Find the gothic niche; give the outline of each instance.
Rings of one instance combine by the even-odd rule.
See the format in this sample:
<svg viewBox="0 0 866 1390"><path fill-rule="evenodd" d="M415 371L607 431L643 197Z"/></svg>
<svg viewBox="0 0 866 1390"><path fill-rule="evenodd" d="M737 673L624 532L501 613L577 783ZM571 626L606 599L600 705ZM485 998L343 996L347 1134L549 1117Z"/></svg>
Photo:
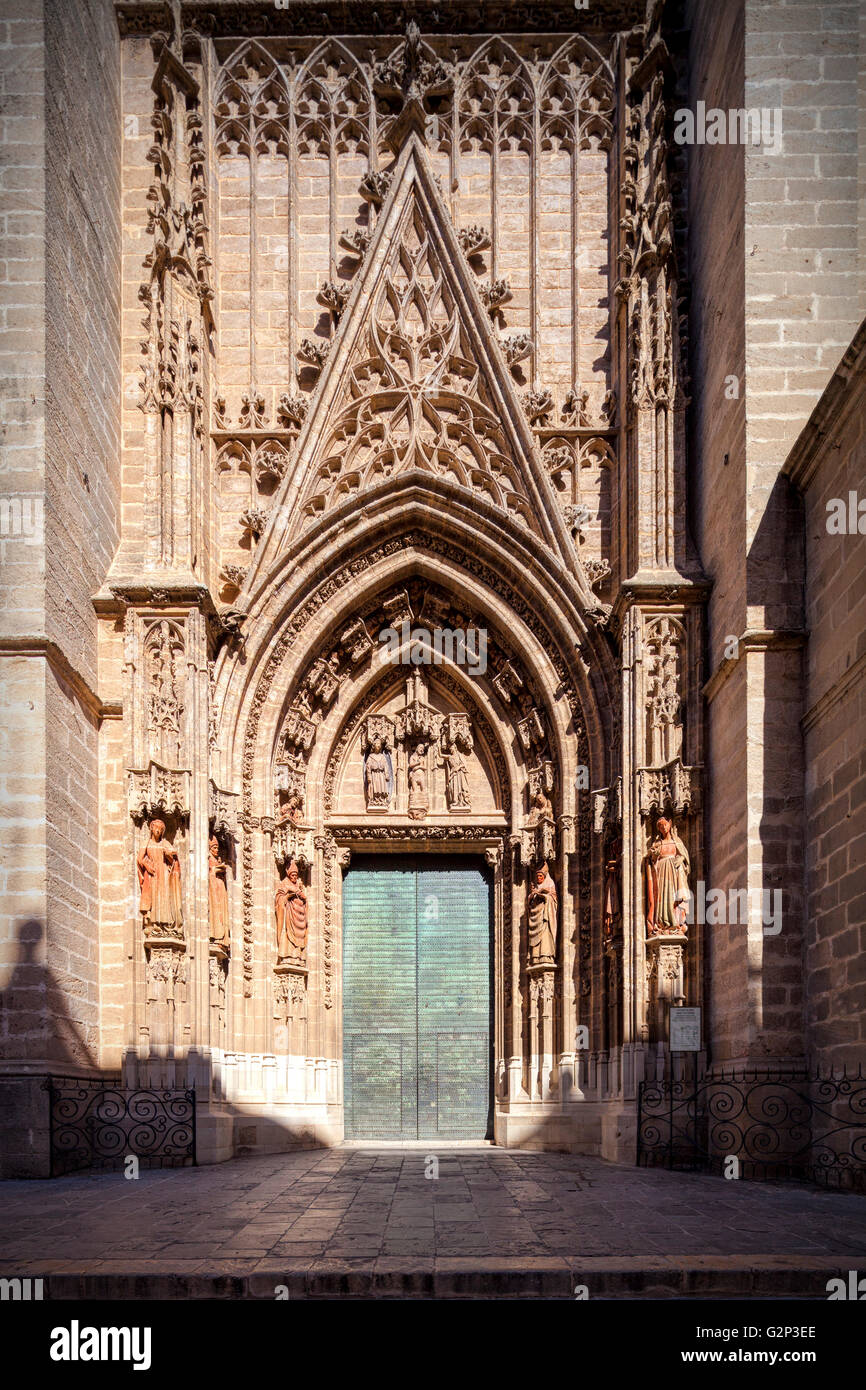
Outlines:
<svg viewBox="0 0 866 1390"><path fill-rule="evenodd" d="M363 756L363 776L367 811L390 810L394 789L394 776L392 756L394 745L394 724L387 716L370 716L365 722L362 731L361 745Z"/></svg>
<svg viewBox="0 0 866 1390"><path fill-rule="evenodd" d="M145 675L147 690L147 719L149 755L159 763L169 767L177 766L180 759L181 737L181 722L184 710L183 697L183 665L184 643L182 630L167 618L155 622L147 629L143 643Z"/></svg>
<svg viewBox="0 0 866 1390"><path fill-rule="evenodd" d="M164 938L183 939L183 921L181 901L180 866L179 857L173 846L165 840L166 823L158 817L149 822L149 840L136 856L140 894L139 910L142 918L145 939Z"/></svg>
<svg viewBox="0 0 866 1390"><path fill-rule="evenodd" d="M300 878L300 871L297 862L293 858L289 863L284 877L280 879L275 896L276 940L278 965L305 966L308 927L306 890Z"/></svg>
<svg viewBox="0 0 866 1390"><path fill-rule="evenodd" d="M530 966L554 966L556 957L558 906L558 894L546 861L531 871L527 899L527 919L528 961Z"/></svg>
<svg viewBox="0 0 866 1390"><path fill-rule="evenodd" d="M645 901L645 923L648 937L671 934L686 937L688 929L687 919L690 896L689 884L690 862L688 850L678 835L671 819L660 814L656 823L656 832L651 841L644 865Z"/></svg>
<svg viewBox="0 0 866 1390"><path fill-rule="evenodd" d="M659 767L668 764L680 756L683 742L683 726L681 708L681 693L683 686L682 660L684 649L684 635L682 627L674 618L664 615L647 623L644 640L646 679L647 739L646 757L648 767Z"/></svg>
<svg viewBox="0 0 866 1390"><path fill-rule="evenodd" d="M433 817L497 814L501 801L487 746L475 736L471 713L453 707L461 691L451 675L445 673L429 681L419 673L407 677L381 699L377 711L350 718L338 755L339 763L330 800L332 812L338 817L397 817L420 821Z"/></svg>
<svg viewBox="0 0 866 1390"><path fill-rule="evenodd" d="M149 820L147 841L135 857L140 894L139 907L143 928L146 959L146 987L147 1023L151 1046L167 1046L174 1043L177 995L180 991L184 1004L187 978L186 951L182 913L180 860L178 853L166 838L166 824L162 818L156 816Z"/></svg>

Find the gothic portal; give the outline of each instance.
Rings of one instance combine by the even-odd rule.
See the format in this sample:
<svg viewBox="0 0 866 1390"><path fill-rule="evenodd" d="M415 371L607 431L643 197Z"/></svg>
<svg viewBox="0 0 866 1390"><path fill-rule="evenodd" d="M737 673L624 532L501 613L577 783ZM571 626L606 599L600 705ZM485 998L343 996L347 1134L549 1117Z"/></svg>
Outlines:
<svg viewBox="0 0 866 1390"><path fill-rule="evenodd" d="M45 640L18 635L4 651L43 718L44 875L12 911L24 990L42 970L38 1010L13 991L4 1067L19 1071L18 1015L34 1073L122 1076L129 1085L196 1086L200 1159L367 1138L472 1138L633 1158L638 1083L670 1074L669 1011L682 1003L704 1009L703 1063L819 1055L831 1042L804 1014L811 946L803 893L802 572L776 506L782 475L749 474L746 398L722 398L721 336L745 314L728 261L751 237L715 230L705 212L714 174L670 135L684 76L674 6L633 0L480 6L476 33L452 3L395 6L150 3L128 0L98 39L74 25L65 42L108 55L80 100L91 113L87 187L102 230L78 267L95 320L55 394L61 426L49 442L78 499L46 545L49 607ZM776 936L751 921L714 933L690 908L711 873L724 886L785 889L786 927ZM30 691L33 658L49 675ZM86 255L103 257L96 289ZM52 372L68 360L51 340Z"/></svg>

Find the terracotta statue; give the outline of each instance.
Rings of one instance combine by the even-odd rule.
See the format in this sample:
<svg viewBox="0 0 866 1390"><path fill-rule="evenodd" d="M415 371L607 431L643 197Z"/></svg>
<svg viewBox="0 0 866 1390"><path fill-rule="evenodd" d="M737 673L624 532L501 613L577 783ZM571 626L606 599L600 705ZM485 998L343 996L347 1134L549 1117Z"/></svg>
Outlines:
<svg viewBox="0 0 866 1390"><path fill-rule="evenodd" d="M531 807L527 822L528 826L536 826L541 820L553 819L553 804L543 790L539 789L531 796Z"/></svg>
<svg viewBox="0 0 866 1390"><path fill-rule="evenodd" d="M305 961L308 925L306 892L300 880L297 862L291 860L286 877L279 883L275 899L277 954L279 961Z"/></svg>
<svg viewBox="0 0 866 1390"><path fill-rule="evenodd" d="M409 759L408 766L408 788L409 792L408 805L409 816L417 817L424 815L428 810L427 788L426 747L420 742Z"/></svg>
<svg viewBox="0 0 866 1390"><path fill-rule="evenodd" d="M687 917L690 898L688 879L690 864L688 851L677 835L672 823L666 816L660 816L657 822L657 832L651 843L645 864L646 929L649 936L670 933L685 935L687 931Z"/></svg>
<svg viewBox="0 0 866 1390"><path fill-rule="evenodd" d="M290 794L286 805L279 819L280 824L288 823L294 825L300 825L303 821L303 799L300 793L296 791Z"/></svg>
<svg viewBox="0 0 866 1390"><path fill-rule="evenodd" d="M230 946L229 906L227 888L227 864L221 857L219 841L217 836L212 836L209 843L208 872L209 935L211 941L229 951Z"/></svg>
<svg viewBox="0 0 866 1390"><path fill-rule="evenodd" d="M557 932L558 894L546 862L535 871L533 884L528 895L528 926L529 964L553 963L555 959Z"/></svg>
<svg viewBox="0 0 866 1390"><path fill-rule="evenodd" d="M150 840L137 857L138 879L141 892L139 908L146 934L157 935L162 931L175 936L182 935L182 913L179 857L173 847L164 840L165 823L157 818L149 822Z"/></svg>
<svg viewBox="0 0 866 1390"><path fill-rule="evenodd" d="M445 768L446 778L446 791L448 807L453 810L459 809L470 810L470 805L466 763L456 746L442 754L442 764Z"/></svg>
<svg viewBox="0 0 866 1390"><path fill-rule="evenodd" d="M373 741L364 763L364 785L367 808L388 808L391 799L392 771L389 753L384 749L382 739L377 736Z"/></svg>

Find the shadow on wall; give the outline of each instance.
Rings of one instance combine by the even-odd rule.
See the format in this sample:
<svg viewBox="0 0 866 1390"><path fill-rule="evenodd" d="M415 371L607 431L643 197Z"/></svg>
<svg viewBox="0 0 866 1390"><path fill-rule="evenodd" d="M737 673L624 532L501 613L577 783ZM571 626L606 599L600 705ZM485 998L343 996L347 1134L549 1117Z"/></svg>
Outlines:
<svg viewBox="0 0 866 1390"><path fill-rule="evenodd" d="M18 925L16 959L0 989L0 1178L49 1178L51 1171L50 1096L44 1085L46 1077L101 1081L109 1088L122 1084L119 1071L102 1069L69 1005L75 980L63 979L44 962L45 923L32 917ZM225 1159L247 1153L283 1151L320 1146L314 1126L308 1122L288 1123L274 1115L236 1108L222 1098L211 1107L212 1065L210 1057L193 1050L177 1062L178 1073L196 1083L199 1152ZM93 1108L82 1105L82 1126ZM154 1071L163 1070L165 1061L154 1062Z"/></svg>
<svg viewBox="0 0 866 1390"><path fill-rule="evenodd" d="M16 960L0 990L0 1177L48 1175L49 1118L47 1093L43 1088L43 1080L48 1073L78 1076L99 1075L97 1059L84 1037L80 1023L69 1011L72 979L62 980L45 961L41 944L45 935L45 922L29 917L18 926Z"/></svg>
<svg viewBox="0 0 866 1390"><path fill-rule="evenodd" d="M758 689L753 688L753 672L749 671L748 701L763 702L763 734L759 773L762 793L759 827L762 871L760 884L741 885L750 888L750 940L760 930L761 950L749 956L749 979L754 1034L749 1041L750 1060L798 1060L806 1056L804 982L805 765L801 719L804 712L805 526L802 499L785 474L777 475L747 557L747 605L764 611L763 623L747 620L747 627L759 627L753 656ZM760 911L757 905L757 886L760 890Z"/></svg>

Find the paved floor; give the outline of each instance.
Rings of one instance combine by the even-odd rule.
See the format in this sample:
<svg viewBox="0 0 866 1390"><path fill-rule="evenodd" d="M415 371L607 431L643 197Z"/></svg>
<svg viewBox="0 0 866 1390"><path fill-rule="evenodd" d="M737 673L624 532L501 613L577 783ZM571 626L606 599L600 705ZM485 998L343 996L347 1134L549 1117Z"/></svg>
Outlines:
<svg viewBox="0 0 866 1390"><path fill-rule="evenodd" d="M152 1262L171 1269L249 1270L273 1258L374 1260L383 1257L499 1256L503 1257L689 1255L866 1255L866 1197L823 1192L804 1187L723 1180L716 1177L623 1167L580 1156L469 1148L439 1151L437 1177L426 1177L429 1161L422 1149L377 1150L342 1148L238 1160L216 1167L142 1172L137 1181L118 1174L76 1175L50 1181L14 1181L0 1184L0 1257L3 1267L38 1264L44 1271L123 1264L129 1271Z"/></svg>

